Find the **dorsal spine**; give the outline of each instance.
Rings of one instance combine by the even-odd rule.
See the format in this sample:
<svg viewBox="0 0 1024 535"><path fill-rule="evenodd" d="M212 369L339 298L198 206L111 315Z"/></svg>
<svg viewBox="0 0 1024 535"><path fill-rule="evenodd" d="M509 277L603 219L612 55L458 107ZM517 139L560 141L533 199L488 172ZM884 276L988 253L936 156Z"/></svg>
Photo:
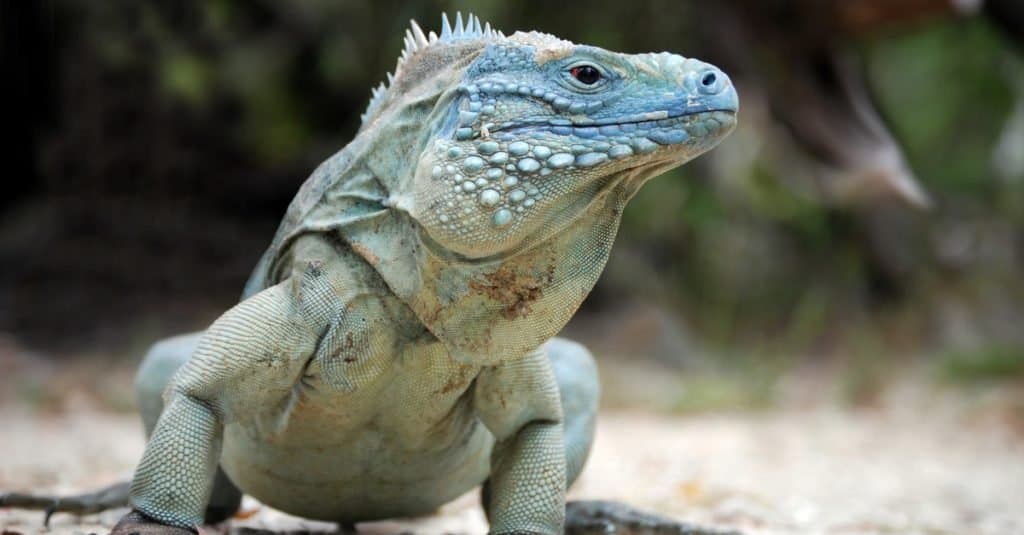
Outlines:
<svg viewBox="0 0 1024 535"><path fill-rule="evenodd" d="M406 32L404 39L404 48L399 56L393 72L386 75L387 82L382 82L371 91L371 99L365 111L361 116L361 122L364 127L375 114L387 98L389 90L395 85L395 80L401 77L403 65L423 49L461 40L482 39L498 39L506 37L503 33L492 28L489 23L482 24L477 16L468 14L464 23L461 13L457 11L453 27L446 13L442 13L442 28L440 37L434 32L425 33L415 20L410 20L410 27Z"/></svg>

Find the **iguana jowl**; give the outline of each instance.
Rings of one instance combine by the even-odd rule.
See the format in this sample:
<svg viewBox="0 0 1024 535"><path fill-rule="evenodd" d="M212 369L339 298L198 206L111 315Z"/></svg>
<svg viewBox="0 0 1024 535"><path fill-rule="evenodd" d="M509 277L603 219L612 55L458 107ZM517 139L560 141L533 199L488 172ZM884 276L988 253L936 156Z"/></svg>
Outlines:
<svg viewBox="0 0 1024 535"><path fill-rule="evenodd" d="M733 128L739 100L727 76L711 65L667 53L626 55L571 43L542 33L516 33L508 37L471 17L426 36L414 22L393 78L376 90L355 140L316 169L292 202L274 240L251 277L241 301L203 332L162 341L147 354L136 380L149 441L131 486L132 512L114 531L139 531L146 522L185 529L231 516L243 491L274 507L296 515L345 523L425 514L480 484L492 533L558 533L563 529L565 489L580 473L593 437L598 391L596 368L586 349L556 337L596 282L608 256L625 204L645 181L712 148Z"/></svg>

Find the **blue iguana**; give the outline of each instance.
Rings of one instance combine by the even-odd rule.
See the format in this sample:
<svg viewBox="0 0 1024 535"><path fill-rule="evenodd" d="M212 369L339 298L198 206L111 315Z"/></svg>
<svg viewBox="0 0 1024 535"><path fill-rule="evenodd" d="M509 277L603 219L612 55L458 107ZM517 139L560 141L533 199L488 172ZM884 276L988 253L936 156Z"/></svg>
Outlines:
<svg viewBox="0 0 1024 535"><path fill-rule="evenodd" d="M713 148L734 126L739 99L727 75L711 65L669 53L624 55L534 32L505 35L472 16L451 23L443 16L441 34L425 33L413 21L393 77L376 89L354 141L320 165L302 186L246 286L241 300L204 331L158 342L143 359L136 384L148 442L129 489L132 510L113 533L183 533L233 515L244 492L273 507L300 516L343 523L422 515L480 485L491 533L561 533L565 526L565 491L582 470L593 440L598 401L598 377L593 358L582 345L555 337L595 285L609 254L626 203L646 181Z"/></svg>

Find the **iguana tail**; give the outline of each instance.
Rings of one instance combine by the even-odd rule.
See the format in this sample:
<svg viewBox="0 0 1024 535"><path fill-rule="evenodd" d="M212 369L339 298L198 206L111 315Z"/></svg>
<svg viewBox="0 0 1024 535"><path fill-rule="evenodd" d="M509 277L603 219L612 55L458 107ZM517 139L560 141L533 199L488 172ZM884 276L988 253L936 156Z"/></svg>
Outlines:
<svg viewBox="0 0 1024 535"><path fill-rule="evenodd" d="M49 519L54 513L63 512L78 515L92 514L115 508L127 506L128 502L130 482L126 481L108 486L94 492L62 497L20 493L0 493L0 507L9 507L33 510L45 510L44 525L48 527Z"/></svg>

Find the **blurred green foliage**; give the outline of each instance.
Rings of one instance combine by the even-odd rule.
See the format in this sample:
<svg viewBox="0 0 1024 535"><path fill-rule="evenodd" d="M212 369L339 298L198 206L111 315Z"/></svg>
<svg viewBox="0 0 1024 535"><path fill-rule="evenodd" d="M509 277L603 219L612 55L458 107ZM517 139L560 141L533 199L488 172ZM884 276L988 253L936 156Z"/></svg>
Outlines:
<svg viewBox="0 0 1024 535"><path fill-rule="evenodd" d="M1024 344L1024 232L1024 176L995 177L992 152L1012 107L1024 96L1009 81L1022 70L1021 52L981 19L943 20L869 36L852 45L863 59L882 114L905 149L912 168L937 202L929 213L875 199L853 207L827 201L809 176L797 175L769 150L780 143L789 150L783 161L798 154L753 98L746 100L739 131L710 155L650 183L626 211L619 247L590 307L595 309L630 300L653 301L672 310L714 348L726 355L819 354L873 355L864 377L849 380L852 398L869 397L881 354L913 356L937 347L968 348ZM96 2L67 0L54 3L55 68L58 86L57 118L39 152L43 181L37 193L55 195L104 192L123 197L154 191L169 198L198 197L190 217L214 219L228 214L248 229L270 229L301 181L317 163L351 139L372 88L392 69L409 18L437 30L440 11L470 10L503 30L535 29L620 51L699 50L700 2L597 2L582 15L577 5L540 2L358 2L351 0L152 2ZM239 271L237 287L218 282L216 297L230 304L247 273ZM110 134L102 126L126 121L126 117L143 117L122 133ZM151 265L172 252L163 245L138 261ZM165 223L166 237L151 243L191 242ZM680 405L715 405L698 392ZM87 173L78 161L114 162ZM203 247L222 248L237 240L225 235ZM136 153L143 155L118 168L118 158ZM741 85L741 94L757 95L756 85ZM260 251L247 249L234 255L254 259ZM75 172L83 175L82 186L73 186ZM766 386L750 397L768 397ZM75 129L76 121L98 123Z"/></svg>
<svg viewBox="0 0 1024 535"><path fill-rule="evenodd" d="M990 345L975 348L971 350L964 350L951 352L943 356L939 361L939 370L944 379L956 382L973 382L1024 378L1024 347L1018 346L1010 346Z"/></svg>

